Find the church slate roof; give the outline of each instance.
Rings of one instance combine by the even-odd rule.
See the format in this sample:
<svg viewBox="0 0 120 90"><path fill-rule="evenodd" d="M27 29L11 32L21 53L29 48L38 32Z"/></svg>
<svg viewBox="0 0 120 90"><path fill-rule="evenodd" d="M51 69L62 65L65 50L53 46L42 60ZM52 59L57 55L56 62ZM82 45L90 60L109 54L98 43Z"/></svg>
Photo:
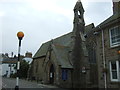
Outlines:
<svg viewBox="0 0 120 90"><path fill-rule="evenodd" d="M51 40L47 42L42 44L41 46L35 54L33 58L33 59L38 58L45 57L47 55L47 51L48 51L50 46L52 46L52 48L57 59L56 62L59 63L57 64L61 66L61 68L68 68L72 69L73 68L72 63L69 58L69 51L71 51L72 43L72 39L73 33L71 32L69 33L68 33L57 38ZM91 25L87 25L85 28L85 30L87 30L88 31L93 29L94 25L95 24L89 24Z"/></svg>
<svg viewBox="0 0 120 90"><path fill-rule="evenodd" d="M33 57L34 58L38 58L46 55L48 48L50 44L50 41L47 42L42 44L40 48L38 50Z"/></svg>
<svg viewBox="0 0 120 90"><path fill-rule="evenodd" d="M62 67L60 68L73 68L73 67L69 59L69 53L68 53L70 49L70 48L66 46L56 45L58 44L53 44L52 47L54 52L57 59L58 64Z"/></svg>
<svg viewBox="0 0 120 90"><path fill-rule="evenodd" d="M46 55L48 49L51 43L51 41L53 42L52 43L61 45L66 46L70 46L68 45L72 42L71 41L72 32L71 32L69 33L68 33L62 36L57 38L42 44L42 45L38 51L36 53L33 58L38 58Z"/></svg>

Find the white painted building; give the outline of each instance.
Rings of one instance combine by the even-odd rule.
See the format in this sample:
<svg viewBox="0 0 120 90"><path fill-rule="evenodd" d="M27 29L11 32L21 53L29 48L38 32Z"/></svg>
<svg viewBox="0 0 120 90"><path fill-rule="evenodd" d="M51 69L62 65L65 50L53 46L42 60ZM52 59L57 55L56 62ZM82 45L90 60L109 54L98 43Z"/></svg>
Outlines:
<svg viewBox="0 0 120 90"><path fill-rule="evenodd" d="M14 69L15 65L16 64L2 64L2 76L10 77L10 72L12 74L13 72L13 74L17 71Z"/></svg>

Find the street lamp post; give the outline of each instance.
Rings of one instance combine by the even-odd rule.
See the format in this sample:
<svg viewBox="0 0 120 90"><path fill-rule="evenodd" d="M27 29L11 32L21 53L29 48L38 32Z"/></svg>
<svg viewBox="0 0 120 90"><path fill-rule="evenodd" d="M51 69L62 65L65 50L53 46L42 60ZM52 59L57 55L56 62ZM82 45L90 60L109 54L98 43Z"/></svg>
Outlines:
<svg viewBox="0 0 120 90"><path fill-rule="evenodd" d="M19 40L19 44L18 53L18 59L17 66L17 70L16 83L15 90L19 90L19 74L20 62L20 53L21 45L21 41L24 36L24 33L23 32L19 32L18 31L17 36Z"/></svg>

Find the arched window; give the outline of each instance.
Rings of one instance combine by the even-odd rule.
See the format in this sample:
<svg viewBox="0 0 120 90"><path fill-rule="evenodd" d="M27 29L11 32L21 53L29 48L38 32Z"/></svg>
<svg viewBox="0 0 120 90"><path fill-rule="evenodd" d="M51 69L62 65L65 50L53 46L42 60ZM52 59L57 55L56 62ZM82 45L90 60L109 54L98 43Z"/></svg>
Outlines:
<svg viewBox="0 0 120 90"><path fill-rule="evenodd" d="M93 64L96 63L96 49L94 44L92 42L88 47L88 51L89 63Z"/></svg>

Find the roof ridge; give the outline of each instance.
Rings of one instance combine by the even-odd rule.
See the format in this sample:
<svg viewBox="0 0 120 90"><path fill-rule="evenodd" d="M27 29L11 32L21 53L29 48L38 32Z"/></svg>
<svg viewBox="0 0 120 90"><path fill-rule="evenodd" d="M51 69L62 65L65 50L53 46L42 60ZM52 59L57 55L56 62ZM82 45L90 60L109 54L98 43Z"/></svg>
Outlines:
<svg viewBox="0 0 120 90"><path fill-rule="evenodd" d="M116 19L120 18L120 16L117 12L116 14L114 14L110 16L106 19L103 21L98 25L95 27L104 26L106 24L107 24L112 21Z"/></svg>

